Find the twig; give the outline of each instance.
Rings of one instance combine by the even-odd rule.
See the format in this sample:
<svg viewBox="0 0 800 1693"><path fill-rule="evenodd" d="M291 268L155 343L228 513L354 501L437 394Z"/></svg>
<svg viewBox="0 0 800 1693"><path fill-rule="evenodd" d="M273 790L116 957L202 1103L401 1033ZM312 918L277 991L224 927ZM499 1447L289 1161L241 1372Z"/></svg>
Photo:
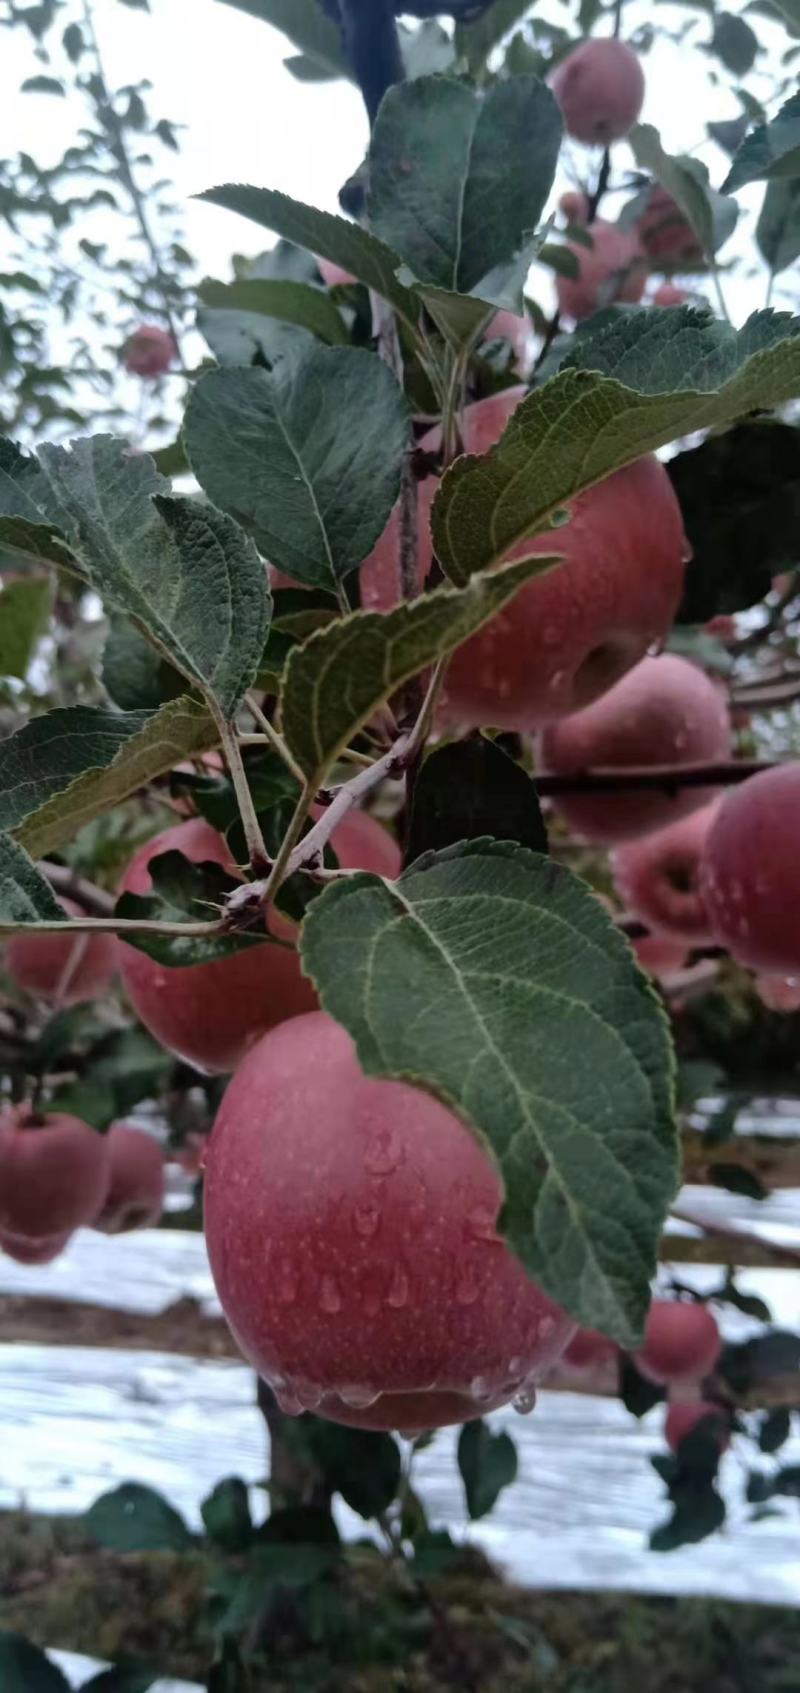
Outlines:
<svg viewBox="0 0 800 1693"><path fill-rule="evenodd" d="M295 760L287 744L263 711L251 691L246 697L246 704L253 717L260 727L264 736L272 748L282 759L291 773L298 781L302 787L305 783L305 774ZM246 737L238 736L240 744L246 744Z"/></svg>
<svg viewBox="0 0 800 1693"><path fill-rule="evenodd" d="M230 934L231 925L221 918L213 921L192 923L177 923L164 920L126 919L113 916L108 917L67 920L39 920L33 923L15 924L5 921L0 922L0 938L7 938L16 934L79 933L135 933L174 936L181 938L206 938Z"/></svg>
<svg viewBox="0 0 800 1693"><path fill-rule="evenodd" d="M266 847L250 790L235 729L215 707L210 697L209 705L220 733L222 745L233 785L244 830L250 866L258 874L263 874L272 862Z"/></svg>
<svg viewBox="0 0 800 1693"><path fill-rule="evenodd" d="M800 678L786 678L770 683L758 683L744 684L731 694L731 704L735 707L739 706L752 709L775 707L791 704L800 697Z"/></svg>
<svg viewBox="0 0 800 1693"><path fill-rule="evenodd" d="M660 765L624 768L594 767L581 771L536 774L534 778L539 795L543 797L584 792L622 792L654 789L669 792L677 789L710 786L726 786L745 781L755 774L775 767L775 761L742 759L707 763L688 763L684 765Z"/></svg>
<svg viewBox="0 0 800 1693"><path fill-rule="evenodd" d="M729 1241L737 1247L755 1244L760 1252L769 1254L769 1262L783 1264L800 1265L800 1249L771 1242L745 1226L729 1222L721 1222L715 1217L680 1206L673 1206L670 1214L673 1220L685 1223L702 1231L704 1235L717 1237L724 1241ZM670 1239L667 1235L662 1243L663 1257L670 1258Z"/></svg>
<svg viewBox="0 0 800 1693"><path fill-rule="evenodd" d="M113 912L115 902L112 896L81 877L70 867L44 862L42 869L49 883L57 893L73 900L80 905L89 913L99 917L103 917Z"/></svg>

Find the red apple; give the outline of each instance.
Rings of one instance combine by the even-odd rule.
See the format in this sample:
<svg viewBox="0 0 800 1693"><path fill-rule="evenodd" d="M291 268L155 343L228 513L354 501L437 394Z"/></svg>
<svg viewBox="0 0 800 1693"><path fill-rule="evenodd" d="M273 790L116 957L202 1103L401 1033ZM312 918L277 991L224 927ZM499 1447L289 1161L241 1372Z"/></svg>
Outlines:
<svg viewBox="0 0 800 1693"><path fill-rule="evenodd" d="M756 775L725 793L705 845L700 872L700 888L714 939L742 963L760 971L790 976L800 972L800 902L798 898L797 843L800 820L800 761L792 761Z"/></svg>
<svg viewBox="0 0 800 1693"><path fill-rule="evenodd" d="M129 337L124 350L124 364L128 372L144 378L156 378L166 373L178 356L178 349L173 336L169 331L157 325L146 324L141 326Z"/></svg>
<svg viewBox="0 0 800 1693"><path fill-rule="evenodd" d="M57 1235L41 1237L36 1239L3 1231L0 1231L0 1251L17 1262L27 1266L43 1265L54 1261L63 1251L71 1238L71 1231Z"/></svg>
<svg viewBox="0 0 800 1693"><path fill-rule="evenodd" d="M800 977L787 977L759 973L754 980L754 990L761 1003L769 1010L780 1013L789 1013L800 1010Z"/></svg>
<svg viewBox="0 0 800 1693"><path fill-rule="evenodd" d="M586 230L592 241L591 248L576 240L567 241L566 246L576 259L579 273L577 277L557 275L555 283L559 310L566 317L578 321L613 303L637 303L643 295L647 272L647 267L636 233L596 219Z"/></svg>
<svg viewBox="0 0 800 1693"><path fill-rule="evenodd" d="M695 232L672 196L657 183L653 183L644 208L637 221L639 243L654 266L664 263L688 270L697 268L703 262L703 251Z"/></svg>
<svg viewBox="0 0 800 1693"><path fill-rule="evenodd" d="M133 1125L118 1122L108 1132L110 1163L110 1184L104 1203L92 1225L97 1231L113 1234L155 1225L161 1215L164 1193L164 1157L162 1147L153 1135Z"/></svg>
<svg viewBox="0 0 800 1693"><path fill-rule="evenodd" d="M687 950L685 942L660 933L650 933L634 938L631 943L640 966L657 977L668 976L682 968L686 962Z"/></svg>
<svg viewBox="0 0 800 1693"><path fill-rule="evenodd" d="M257 1038L282 1020L312 1009L317 1001L311 982L302 975L296 948L285 945L259 946L204 964L174 968L162 966L142 952L124 944L120 947L122 976L129 999L141 1021L161 1044L205 1073L231 1072ZM215 862L232 871L233 861L223 838L204 820L195 817L153 838L134 856L119 890L145 894L152 887L148 864L156 855L176 849L194 862ZM352 812L334 833L331 842L343 868L360 868L397 875L401 859L397 846L374 819ZM272 932L282 940L292 937L292 926L276 912L271 922Z"/></svg>
<svg viewBox="0 0 800 1693"><path fill-rule="evenodd" d="M353 1426L418 1430L474 1418L516 1396L529 1408L533 1384L554 1365L575 1325L538 1289L494 1229L502 1194L496 1171L474 1134L445 1106L406 1083L370 1079L361 1072L348 1033L321 1011L283 1024L254 1047L228 1087L209 1143L205 1179L205 1229L214 1280L228 1322L245 1355L291 1412L306 1408Z"/></svg>
<svg viewBox="0 0 800 1693"><path fill-rule="evenodd" d="M640 60L631 47L616 38L592 38L581 43L562 59L548 80L561 109L567 134L586 144L606 145L625 136L638 119L644 99L645 83Z"/></svg>
<svg viewBox="0 0 800 1693"><path fill-rule="evenodd" d="M331 287L352 284L358 280L355 276L334 262L318 256L317 265L326 286Z"/></svg>
<svg viewBox="0 0 800 1693"><path fill-rule="evenodd" d="M119 964L118 944L114 934L83 932L85 933L18 934L7 943L4 956L5 969L17 987L38 998L62 1007L66 1007L97 998L106 990ZM66 916L85 918L86 912L72 900L64 898L61 902Z"/></svg>
<svg viewBox="0 0 800 1693"><path fill-rule="evenodd" d="M721 1340L716 1320L705 1304L672 1300L668 1301L655 1299L650 1306L642 1349L633 1356L640 1373L659 1385L689 1377L702 1378L713 1368L721 1349Z"/></svg>
<svg viewBox="0 0 800 1693"><path fill-rule="evenodd" d="M710 1401L696 1400L692 1402L676 1402L669 1405L665 1420L665 1436L667 1444L673 1452L677 1453L683 1440L702 1422L707 1421L709 1431L717 1441L722 1451L730 1444L730 1435L721 1408Z"/></svg>
<svg viewBox="0 0 800 1693"><path fill-rule="evenodd" d="M723 691L701 669L678 655L666 654L659 657L646 657L606 693L583 710L545 728L538 747L543 770L575 775L590 768L624 770L628 768L689 764L727 758L732 738ZM553 796L554 808L573 831L585 839L606 844L629 839L660 827L703 806L711 797L712 789L687 787L675 790L648 790L614 793L578 793Z"/></svg>
<svg viewBox="0 0 800 1693"><path fill-rule="evenodd" d="M575 1370L590 1371L608 1364L618 1357L619 1349L617 1343L595 1330L579 1328L566 1348L563 1355L563 1361Z"/></svg>
<svg viewBox="0 0 800 1693"><path fill-rule="evenodd" d="M109 1185L110 1162L107 1138L73 1116L57 1112L40 1114L23 1104L0 1112L0 1232L39 1241L66 1234L93 1219L103 1203Z"/></svg>
<svg viewBox="0 0 800 1693"><path fill-rule="evenodd" d="M588 223L589 217L589 198L584 192L571 190L562 194L558 202L559 208L568 224L577 225L584 225Z"/></svg>
<svg viewBox="0 0 800 1693"><path fill-rule="evenodd" d="M663 282L655 291L652 297L652 304L662 308L668 308L675 307L687 302L689 297L686 291L669 282Z"/></svg>
<svg viewBox="0 0 800 1693"><path fill-rule="evenodd" d="M527 365L530 342L530 322L526 315L521 316L506 310L499 310L492 318L483 337L484 341L488 341L501 339L509 342L514 354L514 363L519 371L524 371Z"/></svg>
<svg viewBox="0 0 800 1693"><path fill-rule="evenodd" d="M564 528L517 544L510 558L558 551L564 560L553 572L524 586L511 605L454 654L448 669L443 717L461 726L530 730L577 709L608 689L669 631L680 599L688 550L679 506L666 470L654 456L644 457L578 496L572 504L572 519ZM360 573L363 608L386 611L398 602L397 554L398 522L396 511ZM484 453L496 442L526 391L519 386L466 407L461 424L466 452ZM419 583L423 583L432 563L429 512L439 482L431 476L420 484ZM431 452L441 445L438 428L424 437L420 447Z"/></svg>
<svg viewBox="0 0 800 1693"><path fill-rule="evenodd" d="M621 844L611 853L610 864L615 885L627 910L654 930L693 945L709 942L713 937L700 880L700 860L719 802L716 798L700 810L648 835Z"/></svg>

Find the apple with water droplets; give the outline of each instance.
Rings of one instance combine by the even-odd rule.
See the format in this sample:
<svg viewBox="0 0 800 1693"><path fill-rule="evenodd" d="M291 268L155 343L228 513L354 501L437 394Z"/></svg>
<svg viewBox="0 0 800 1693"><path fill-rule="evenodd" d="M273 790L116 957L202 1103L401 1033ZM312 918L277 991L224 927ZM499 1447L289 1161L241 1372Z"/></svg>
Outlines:
<svg viewBox="0 0 800 1693"><path fill-rule="evenodd" d="M68 1234L81 1225L91 1223L103 1203L109 1186L110 1164L107 1138L74 1116L59 1112L40 1112L23 1103L0 1112L0 1232L39 1242Z"/></svg>
<svg viewBox="0 0 800 1693"><path fill-rule="evenodd" d="M637 120L644 100L645 84L641 62L631 46L614 37L598 38L583 41L561 60L550 77L550 86L561 109L567 134L588 145L606 145L625 136Z"/></svg>
<svg viewBox="0 0 800 1693"><path fill-rule="evenodd" d="M705 842L700 871L700 888L714 939L742 963L763 972L791 976L800 972L800 901L798 897L797 841L800 828L800 761L791 761L755 775L724 795Z"/></svg>
<svg viewBox="0 0 800 1693"><path fill-rule="evenodd" d="M317 1012L286 1022L263 1038L243 1062L226 1091L208 1147L204 1191L205 1229L212 1271L223 1310L242 1351L289 1411L309 1410L352 1426L410 1431L466 1421L510 1400L529 1409L535 1383L553 1366L574 1330L574 1322L537 1287L495 1229L502 1187L489 1156L470 1129L433 1097L402 1082L365 1077L348 1033L325 1013Z"/></svg>
<svg viewBox="0 0 800 1693"><path fill-rule="evenodd" d="M696 946L712 941L711 924L701 883L701 858L719 803L716 797L709 804L672 824L636 839L623 842L612 851L609 862L616 889L627 910L655 931Z"/></svg>
<svg viewBox="0 0 800 1693"><path fill-rule="evenodd" d="M115 1123L108 1132L110 1171L109 1187L103 1206L91 1225L100 1232L114 1234L155 1225L161 1215L164 1195L164 1158L161 1145L153 1135L133 1124Z"/></svg>

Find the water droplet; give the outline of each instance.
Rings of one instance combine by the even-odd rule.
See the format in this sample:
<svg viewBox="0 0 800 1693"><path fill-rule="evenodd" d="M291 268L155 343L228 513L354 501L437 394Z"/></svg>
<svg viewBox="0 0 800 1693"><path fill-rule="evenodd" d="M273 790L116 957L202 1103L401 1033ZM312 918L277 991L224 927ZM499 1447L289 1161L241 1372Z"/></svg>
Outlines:
<svg viewBox="0 0 800 1693"><path fill-rule="evenodd" d="M279 1270L277 1280L277 1293L280 1304L291 1305L296 1297L297 1287L296 1278L288 1265L284 1265Z"/></svg>
<svg viewBox="0 0 800 1693"><path fill-rule="evenodd" d="M275 1397L280 1408L286 1415L297 1416L301 1414L304 1408L300 1400L287 1385L275 1390Z"/></svg>
<svg viewBox="0 0 800 1693"><path fill-rule="evenodd" d="M333 1315L340 1311L342 1302L338 1287L332 1276L327 1274L322 1277L320 1292L320 1305L322 1310Z"/></svg>
<svg viewBox="0 0 800 1693"><path fill-rule="evenodd" d="M345 1404L354 1409L365 1409L374 1404L380 1396L378 1390L364 1385L352 1385L342 1386L339 1390L339 1396Z"/></svg>
<svg viewBox="0 0 800 1693"><path fill-rule="evenodd" d="M512 1379L518 1375L521 1369L522 1364L522 1360L520 1356L514 1356L508 1360L508 1374Z"/></svg>
<svg viewBox="0 0 800 1693"><path fill-rule="evenodd" d="M512 1407L519 1415L529 1415L533 1410L536 1403L536 1390L534 1386L524 1385L515 1395L512 1401Z"/></svg>
<svg viewBox="0 0 800 1693"><path fill-rule="evenodd" d="M323 1391L321 1387L303 1378L294 1378L292 1385L291 1397L297 1400L301 1407L306 1410L313 1411L320 1403L323 1397Z"/></svg>
<svg viewBox="0 0 800 1693"><path fill-rule="evenodd" d="M364 1309L367 1316L374 1317L377 1315L380 1308L380 1298L376 1288L370 1287L366 1292L364 1296Z"/></svg>
<svg viewBox="0 0 800 1693"><path fill-rule="evenodd" d="M545 1315L541 1320L538 1326L539 1337L546 1340L554 1331L556 1327L556 1318Z"/></svg>
<svg viewBox="0 0 800 1693"><path fill-rule="evenodd" d="M564 669L557 669L552 675L548 684L550 691L555 692L560 688L564 680L565 674Z"/></svg>
<svg viewBox="0 0 800 1693"><path fill-rule="evenodd" d="M477 1401L488 1400L492 1395L492 1389L490 1384L488 1378L482 1375L477 1375L471 1379L469 1386L469 1391L472 1398Z"/></svg>
<svg viewBox="0 0 800 1693"><path fill-rule="evenodd" d="M409 1285L407 1274L397 1265L394 1270L386 1297L386 1304L395 1309L401 1309L408 1303Z"/></svg>
<svg viewBox="0 0 800 1693"><path fill-rule="evenodd" d="M371 1238L376 1232L380 1218L380 1213L377 1206L368 1202L356 1206L353 1213L353 1226L357 1234L365 1239Z"/></svg>
<svg viewBox="0 0 800 1693"><path fill-rule="evenodd" d="M477 1299L479 1291L479 1282L474 1268L467 1266L462 1273L456 1288L456 1299L458 1303L465 1306L473 1304Z"/></svg>
<svg viewBox="0 0 800 1693"><path fill-rule="evenodd" d="M496 1213L494 1209L486 1205L478 1204L472 1208L468 1214L467 1220L469 1231L474 1238L494 1242L498 1239L495 1225Z"/></svg>
<svg viewBox="0 0 800 1693"><path fill-rule="evenodd" d="M386 1176L392 1173L404 1157L404 1150L398 1131L392 1127L377 1129L373 1135L364 1157L365 1167L370 1174L377 1176Z"/></svg>
<svg viewBox="0 0 800 1693"><path fill-rule="evenodd" d="M500 699L507 700L511 694L511 683L508 677L502 675L498 681L497 692Z"/></svg>

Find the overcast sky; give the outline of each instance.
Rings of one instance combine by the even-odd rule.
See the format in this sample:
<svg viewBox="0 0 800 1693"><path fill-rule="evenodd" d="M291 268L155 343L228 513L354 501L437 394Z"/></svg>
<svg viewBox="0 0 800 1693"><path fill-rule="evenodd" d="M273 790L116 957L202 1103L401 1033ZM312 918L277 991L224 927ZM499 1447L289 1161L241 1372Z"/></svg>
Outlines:
<svg viewBox="0 0 800 1693"><path fill-rule="evenodd" d="M113 86L147 77L152 82L151 111L186 126L179 154L165 154L165 170L175 178L177 200L185 202L185 234L203 273L227 278L231 251L256 252L271 242L268 234L226 212L191 200L203 188L234 180L278 188L326 209L337 210L337 189L363 156L367 129L359 94L349 83L303 84L296 81L281 63L292 49L277 31L220 0L152 0L150 15L112 0L96 0L96 18L109 80ZM700 150L718 184L725 170L724 156L704 142L707 118L736 116L739 107L724 79L714 88L708 73L716 64L698 51L661 42L645 61L647 92L643 118L657 124L668 149ZM25 146L43 163L54 162L76 128L75 108L54 97L17 94L20 81L35 70L28 32L19 29L3 32L0 77L0 155ZM623 34L643 20L686 23L687 9L629 1ZM763 281L727 285L735 319L763 301ZM571 14L556 0L545 0L539 11L554 21L569 22ZM763 41L786 45L783 33L756 17L754 23ZM764 98L771 90L768 69L749 83ZM549 284L538 274L531 289L546 305ZM620 164L631 162L626 148L616 151ZM697 15L700 35L708 33L708 21ZM749 203L759 203L759 188L752 189ZM6 235L0 230L0 264Z"/></svg>

